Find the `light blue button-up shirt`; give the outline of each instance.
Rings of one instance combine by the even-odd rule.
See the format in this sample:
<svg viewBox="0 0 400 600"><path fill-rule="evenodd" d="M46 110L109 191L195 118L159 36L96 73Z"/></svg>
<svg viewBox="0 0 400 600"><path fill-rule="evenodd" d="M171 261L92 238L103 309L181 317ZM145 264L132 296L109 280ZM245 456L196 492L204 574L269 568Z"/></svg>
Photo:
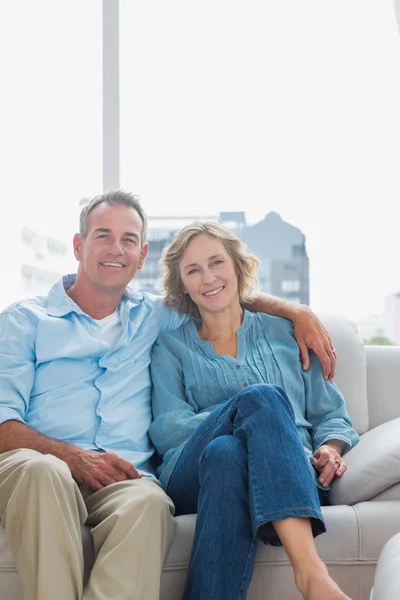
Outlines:
<svg viewBox="0 0 400 600"><path fill-rule="evenodd" d="M154 451L148 435L151 418L151 404L150 351L159 333L179 327L183 319L178 313L165 306L161 297L140 293L128 287L120 303L119 310L123 332L114 347L101 340L95 334L99 325L78 306L64 291L73 285L75 275L65 277L56 284L47 296L17 302L0 314L0 423L10 420L20 421L51 438L70 443L87 450L112 451L132 463L144 473L149 469L148 462Z"/></svg>
<svg viewBox="0 0 400 600"><path fill-rule="evenodd" d="M161 335L153 349L151 368L153 383L152 403L154 420L150 429L150 436L159 454L164 459L157 473L165 488L187 440L210 413L249 385L263 383L277 385L285 391L293 407L297 429L307 455L311 458L313 452L328 440L337 439L346 442L346 451L358 442L359 436L353 428L342 396L336 385L324 380L320 362L312 352L309 371L303 371L299 358L299 349L293 333L293 323L284 319L264 314L245 312L243 321L238 331L238 357L218 356L211 343L200 339L194 321L189 321L178 330Z"/></svg>

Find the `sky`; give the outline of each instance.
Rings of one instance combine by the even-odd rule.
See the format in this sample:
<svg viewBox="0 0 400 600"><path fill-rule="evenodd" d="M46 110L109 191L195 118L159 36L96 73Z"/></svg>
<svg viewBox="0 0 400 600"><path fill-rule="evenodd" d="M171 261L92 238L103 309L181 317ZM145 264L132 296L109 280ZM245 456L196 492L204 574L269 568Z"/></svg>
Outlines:
<svg viewBox="0 0 400 600"><path fill-rule="evenodd" d="M355 319L382 311L385 297L400 290L399 250L400 246L400 40L392 0L303 0L205 0L196 3L185 0L120 0L121 66L121 186L139 194L149 215L214 214L226 210L245 210L250 224L274 211L304 232L310 261L311 307L319 313L335 313ZM12 206L7 220L10 225L23 222L69 240L76 229L79 199L102 191L101 4L100 0L22 0L0 5L0 51L7 92L0 101L1 143L4 199Z"/></svg>

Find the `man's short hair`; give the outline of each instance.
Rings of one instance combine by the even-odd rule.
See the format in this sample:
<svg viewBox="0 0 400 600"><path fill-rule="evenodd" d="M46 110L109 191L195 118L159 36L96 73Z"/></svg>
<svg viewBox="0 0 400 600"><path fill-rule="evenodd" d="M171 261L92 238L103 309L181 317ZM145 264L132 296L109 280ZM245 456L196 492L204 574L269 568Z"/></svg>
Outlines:
<svg viewBox="0 0 400 600"><path fill-rule="evenodd" d="M86 205L82 209L79 219L80 223L80 234L83 239L85 239L87 235L87 226L88 216L92 210L102 203L106 203L110 206L116 206L123 205L135 209L141 219L143 224L141 240L142 246L143 246L146 240L147 228L147 216L142 206L140 197L124 190L118 190L116 191L110 191L95 197Z"/></svg>

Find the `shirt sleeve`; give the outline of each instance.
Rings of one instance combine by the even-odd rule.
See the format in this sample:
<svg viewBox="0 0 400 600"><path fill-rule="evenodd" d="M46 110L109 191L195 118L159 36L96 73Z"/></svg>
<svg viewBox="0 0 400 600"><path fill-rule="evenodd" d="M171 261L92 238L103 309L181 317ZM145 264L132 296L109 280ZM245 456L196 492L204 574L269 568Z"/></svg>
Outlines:
<svg viewBox="0 0 400 600"><path fill-rule="evenodd" d="M35 374L34 336L32 330L32 324L22 316L15 314L11 309L0 314L0 424L9 420L25 421Z"/></svg>
<svg viewBox="0 0 400 600"><path fill-rule="evenodd" d="M150 297L154 308L157 314L160 326L160 333L163 333L167 331L172 331L177 329L187 321L189 317L185 315L180 314L178 310L172 308L165 304L163 296L151 295L147 295Z"/></svg>
<svg viewBox="0 0 400 600"><path fill-rule="evenodd" d="M346 407L344 398L336 385L323 378L321 367L319 360L314 353L310 353L310 366L308 371L302 371L305 386L306 400L306 418L312 426L311 434L314 451L318 449L321 445L332 439L343 440L346 444L345 453L359 441L359 436L353 428Z"/></svg>
<svg viewBox="0 0 400 600"><path fill-rule="evenodd" d="M149 432L150 437L161 458L170 450L178 447L181 443L185 442L212 410L209 406L206 410L200 411L194 403L189 403L186 396L181 362L159 338L153 348L151 364L151 373L153 385L152 394L152 404L153 420Z"/></svg>

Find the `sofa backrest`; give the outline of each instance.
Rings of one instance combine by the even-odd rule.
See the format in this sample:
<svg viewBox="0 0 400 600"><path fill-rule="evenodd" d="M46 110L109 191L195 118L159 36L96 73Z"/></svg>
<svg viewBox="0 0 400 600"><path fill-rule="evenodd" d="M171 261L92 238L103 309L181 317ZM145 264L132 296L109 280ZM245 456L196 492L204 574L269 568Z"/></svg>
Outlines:
<svg viewBox="0 0 400 600"><path fill-rule="evenodd" d="M333 315L318 315L324 326L330 334L334 345L337 351L337 365L335 381L345 398L348 411L355 429L360 434L365 433L369 428L367 393L367 375L366 350L363 342L357 331L355 324L345 318Z"/></svg>
<svg viewBox="0 0 400 600"><path fill-rule="evenodd" d="M400 346L367 346L366 350L367 360L368 405L369 409L369 428L372 428L392 420L400 417Z"/></svg>

